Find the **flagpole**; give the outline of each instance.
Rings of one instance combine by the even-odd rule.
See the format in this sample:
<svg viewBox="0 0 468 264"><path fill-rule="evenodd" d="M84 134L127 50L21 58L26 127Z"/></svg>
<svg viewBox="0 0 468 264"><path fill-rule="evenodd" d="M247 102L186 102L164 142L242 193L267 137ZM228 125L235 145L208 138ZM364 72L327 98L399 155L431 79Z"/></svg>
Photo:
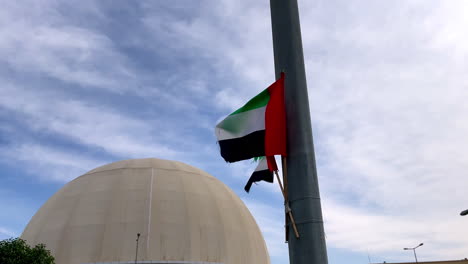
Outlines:
<svg viewBox="0 0 468 264"><path fill-rule="evenodd" d="M286 197L285 190L282 183L281 183L278 173L277 169L275 172L274 170L274 173L277 179L280 189L285 200L286 200Z"/></svg>
<svg viewBox="0 0 468 264"><path fill-rule="evenodd" d="M285 160L288 166L284 172L288 174L286 192L288 196L289 205L294 213L298 230L301 235L300 239L291 236L293 232L289 232L289 256L291 264L328 264L321 206L316 168L311 125L301 36L297 0L270 0L276 78L280 77L281 72L285 71L285 98L288 141L288 154ZM293 226L288 225L289 230Z"/></svg>
<svg viewBox="0 0 468 264"><path fill-rule="evenodd" d="M280 188L284 198L285 204L286 214L288 215L293 226L294 231L296 238L299 238L300 236L298 232L294 218L291 210L288 205L287 198L287 194L286 196L285 190L282 183L281 182L278 173L277 169L276 171L274 171L275 174Z"/></svg>

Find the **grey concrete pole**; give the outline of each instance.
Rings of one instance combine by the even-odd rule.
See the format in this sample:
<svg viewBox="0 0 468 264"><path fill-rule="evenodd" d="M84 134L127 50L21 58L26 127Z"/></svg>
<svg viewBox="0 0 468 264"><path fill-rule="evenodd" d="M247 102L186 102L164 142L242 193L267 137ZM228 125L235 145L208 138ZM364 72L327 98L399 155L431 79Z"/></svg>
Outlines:
<svg viewBox="0 0 468 264"><path fill-rule="evenodd" d="M275 66L276 77L280 78L280 72L285 71L285 95L288 141L287 171L288 179L288 195L292 211L301 237L297 240L290 224L289 226L289 255L291 264L324 264L328 263L317 175L310 116L302 43L297 0L270 0Z"/></svg>

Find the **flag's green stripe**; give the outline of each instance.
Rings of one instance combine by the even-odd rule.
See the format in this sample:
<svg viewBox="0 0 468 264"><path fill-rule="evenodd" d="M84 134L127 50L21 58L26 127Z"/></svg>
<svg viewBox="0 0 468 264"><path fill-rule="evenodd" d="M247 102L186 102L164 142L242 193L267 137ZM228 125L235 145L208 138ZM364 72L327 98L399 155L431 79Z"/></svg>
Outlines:
<svg viewBox="0 0 468 264"><path fill-rule="evenodd" d="M232 115L252 110L258 108L263 107L267 105L269 100L270 100L270 96L268 90L269 89L266 89L259 94L246 103L245 105L229 115Z"/></svg>
<svg viewBox="0 0 468 264"><path fill-rule="evenodd" d="M233 115L227 117L217 125L215 131L218 141L223 140L235 138L242 137L259 130L265 130L265 116L266 106L258 108L249 111L240 113Z"/></svg>
<svg viewBox="0 0 468 264"><path fill-rule="evenodd" d="M257 162L260 161L265 158L265 156L261 156L259 157L255 157L253 158L253 162Z"/></svg>

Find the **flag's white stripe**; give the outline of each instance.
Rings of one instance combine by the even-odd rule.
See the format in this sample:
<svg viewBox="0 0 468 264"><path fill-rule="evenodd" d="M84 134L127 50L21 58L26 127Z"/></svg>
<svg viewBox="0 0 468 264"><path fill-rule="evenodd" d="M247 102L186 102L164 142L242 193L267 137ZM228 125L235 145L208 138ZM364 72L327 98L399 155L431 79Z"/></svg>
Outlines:
<svg viewBox="0 0 468 264"><path fill-rule="evenodd" d="M255 170L255 172L259 171L268 170L268 165L266 157L264 158L263 158L259 161L257 166Z"/></svg>
<svg viewBox="0 0 468 264"><path fill-rule="evenodd" d="M232 115L229 116L218 124L215 129L215 133L217 137L218 141L223 140L243 137L253 132L261 130L265 130L265 116L266 106L258 108L248 111Z"/></svg>

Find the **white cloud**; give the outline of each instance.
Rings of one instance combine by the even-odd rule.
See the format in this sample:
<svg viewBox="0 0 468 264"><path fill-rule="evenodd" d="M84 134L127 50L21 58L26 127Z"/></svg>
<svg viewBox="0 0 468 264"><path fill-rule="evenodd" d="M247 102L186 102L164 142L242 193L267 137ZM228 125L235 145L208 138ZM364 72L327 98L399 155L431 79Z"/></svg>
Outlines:
<svg viewBox="0 0 468 264"><path fill-rule="evenodd" d="M123 113L104 107L76 100L68 99L45 92L39 94L10 84L5 84L0 91L0 97L9 99L0 102L0 106L20 115L25 123L34 130L55 133L71 138L77 143L99 148L111 154L126 158L156 156L173 157L177 152L162 143L158 143L158 140L167 140L167 138L154 138L151 133L158 125L156 121L152 123L128 116Z"/></svg>
<svg viewBox="0 0 468 264"><path fill-rule="evenodd" d="M215 72L207 77L212 79L216 76L221 76L224 83L221 83L222 87L213 87L214 98L210 99L210 104L224 110L231 110L242 105L248 98L252 97L265 88L274 81L274 71L271 44L271 34L268 3L238 1L234 5L232 1L223 0L205 4L209 5L210 9L202 8L192 18L184 20L178 20L172 17L158 13L148 13L142 20L156 39L165 38L175 52L192 57L196 54L196 58L211 64L209 66L214 68ZM207 67L203 64L198 67Z"/></svg>
<svg viewBox="0 0 468 264"><path fill-rule="evenodd" d="M359 252L369 251L389 259L404 260L407 256L402 247L413 247L424 241L424 247L419 249L421 259L427 260L434 259L457 259L466 256L466 244L468 240L464 232L466 224L465 220L452 211L453 216L441 215L437 217L414 216L409 214L400 214L396 212L392 214L383 214L331 202L324 202L324 210L325 228L327 235L327 241L330 245Z"/></svg>
<svg viewBox="0 0 468 264"><path fill-rule="evenodd" d="M468 201L465 194L468 184L464 177L468 161L466 136L468 129L465 121L468 111L465 101L468 95L464 77L468 64L456 58L468 54L461 46L453 47L445 32L447 28L460 29L467 26L461 11L445 12L454 9L465 9L466 5L453 2L433 6L425 2L416 2L406 5L394 4L354 5L343 4L334 24L324 19L333 6L314 6L303 15L303 32L307 36L307 28L321 32L318 36L306 40L305 51L309 78L311 110L318 153L322 154L318 166L320 175L328 241L332 246L362 252L368 248L389 258L401 258L405 253L401 248L425 242L422 259L464 258L468 243L462 234L463 222L457 214ZM465 43L465 37L458 33L455 43ZM321 49L324 53L316 54L317 49ZM356 10L367 10L363 14Z"/></svg>
<svg viewBox="0 0 468 264"><path fill-rule="evenodd" d="M67 17L58 11L58 4L45 1L38 5L31 3L32 8L25 8L20 5L26 3L10 2L0 12L3 18L0 22L0 56L5 66L11 67L23 73L34 73L51 77L62 81L80 85L84 87L102 88L112 91L121 93L127 90L135 77L134 73L126 66L126 58L116 50L112 41L106 36L88 29L71 24Z"/></svg>
<svg viewBox="0 0 468 264"><path fill-rule="evenodd" d="M9 238L13 237L17 237L17 235L12 231L6 228L0 227L0 240Z"/></svg>
<svg viewBox="0 0 468 264"><path fill-rule="evenodd" d="M41 145L35 143L23 144L4 147L0 148L0 155L3 163L9 163L19 165L30 174L43 180L67 182L88 171L99 166L106 164L108 161L97 159L93 159L80 153Z"/></svg>

